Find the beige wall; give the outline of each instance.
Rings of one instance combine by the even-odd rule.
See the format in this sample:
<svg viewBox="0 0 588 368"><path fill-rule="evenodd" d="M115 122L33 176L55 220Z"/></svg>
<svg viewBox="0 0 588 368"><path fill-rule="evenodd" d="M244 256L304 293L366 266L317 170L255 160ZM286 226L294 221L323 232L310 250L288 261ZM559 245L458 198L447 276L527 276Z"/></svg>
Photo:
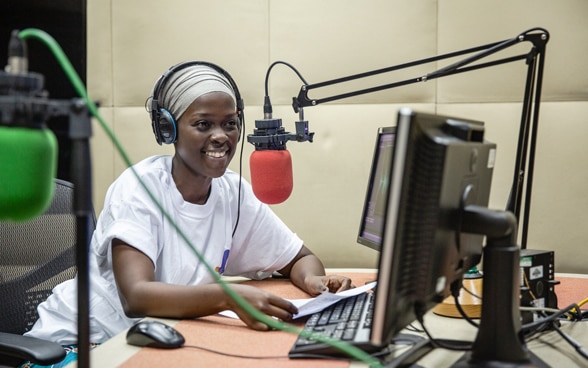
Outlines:
<svg viewBox="0 0 588 368"><path fill-rule="evenodd" d="M522 0L518 1L422 0L298 0L230 0L214 1L188 0L128 0L122 1L88 0L88 87L91 98L101 102L100 111L134 162L153 154L173 152L173 148L156 145L144 105L156 78L171 65L186 60L207 60L225 67L235 79L246 103L247 133L251 133L254 120L262 118L263 84L266 70L273 61L283 60L295 65L309 83L321 81L507 39L538 25L552 34L547 49L528 248L555 250L557 272L588 272L586 245L588 238L588 197L585 190L588 174L585 158L588 154L588 68L587 0ZM315 143L289 143L294 163L294 191L288 201L273 208L330 267L375 267L376 252L355 243L376 127L394 125L399 106L486 121L488 139L499 144L491 198L491 207L504 208L510 188L526 66L521 62L307 108L304 113L315 136ZM101 128L96 124L93 141L94 198L99 212L107 187L125 167ZM293 130L297 116L289 105L301 84L293 72L280 65L271 73L270 88L275 117L281 117L287 130ZM434 70L433 64L375 80L377 84L416 77ZM248 160L252 146L246 143L242 173L249 179ZM514 51L527 52L527 43ZM362 83L349 86L353 90L366 85ZM238 170L236 159L231 168ZM329 93L346 91L339 88Z"/></svg>

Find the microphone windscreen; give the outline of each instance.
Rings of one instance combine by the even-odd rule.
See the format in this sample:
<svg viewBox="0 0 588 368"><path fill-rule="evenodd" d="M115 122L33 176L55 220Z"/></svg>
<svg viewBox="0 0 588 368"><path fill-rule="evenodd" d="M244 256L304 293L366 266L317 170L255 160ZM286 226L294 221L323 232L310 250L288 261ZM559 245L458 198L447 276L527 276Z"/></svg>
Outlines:
<svg viewBox="0 0 588 368"><path fill-rule="evenodd" d="M31 219L43 213L50 205L54 191L54 180L57 170L57 139L51 130L45 129L18 128L12 127L0 127L0 220L22 221Z"/></svg>
<svg viewBox="0 0 588 368"><path fill-rule="evenodd" d="M250 165L251 183L254 194L261 202L268 204L276 204L284 202L290 196L293 187L292 162L290 152L285 150L257 150L253 152L250 158Z"/></svg>

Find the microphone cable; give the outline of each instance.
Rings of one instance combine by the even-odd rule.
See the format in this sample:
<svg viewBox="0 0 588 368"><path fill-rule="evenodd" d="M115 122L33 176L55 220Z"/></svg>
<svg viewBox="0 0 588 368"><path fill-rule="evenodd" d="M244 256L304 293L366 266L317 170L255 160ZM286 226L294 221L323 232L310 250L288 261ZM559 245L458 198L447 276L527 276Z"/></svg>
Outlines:
<svg viewBox="0 0 588 368"><path fill-rule="evenodd" d="M123 160L135 176L152 201L159 209L181 238L191 249L213 278L223 290L229 296L244 310L257 320L271 328L303 336L304 338L316 340L327 344L345 353L350 356L367 364L371 367L382 367L382 364L364 351L344 341L326 336L320 333L310 333L296 326L272 318L256 309L230 287L204 258L184 232L179 227L170 215L149 189L133 167L132 162L116 136L98 111L97 105L89 98L84 84L60 46L51 35L41 30L33 28L28 28L19 32L19 37L23 39L30 38L36 38L48 47L62 68L65 74L78 94L84 101L90 113L98 122L113 144Z"/></svg>
<svg viewBox="0 0 588 368"><path fill-rule="evenodd" d="M276 61L271 64L266 73L264 86L265 84L265 96L269 98L269 76L271 71L276 65L281 64L287 66L293 71L295 72L302 82L306 85L308 85L307 81L304 78L301 74L294 66L287 62L283 61Z"/></svg>
<svg viewBox="0 0 588 368"><path fill-rule="evenodd" d="M273 111L271 100L269 96L269 80L270 74L273 68L277 65L284 65L288 67L297 75L304 85L309 85L305 79L297 69L291 64L287 62L278 60L273 62L267 69L265 78L264 83L264 92L265 92L263 108L265 118L271 118Z"/></svg>

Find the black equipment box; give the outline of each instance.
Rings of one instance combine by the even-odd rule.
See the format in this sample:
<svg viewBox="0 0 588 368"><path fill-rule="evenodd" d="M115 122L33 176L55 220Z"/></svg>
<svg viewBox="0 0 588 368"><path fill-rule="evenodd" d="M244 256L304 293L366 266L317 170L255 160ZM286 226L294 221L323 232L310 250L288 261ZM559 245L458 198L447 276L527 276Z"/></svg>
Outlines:
<svg viewBox="0 0 588 368"><path fill-rule="evenodd" d="M521 297L520 304L523 307L557 308L557 297L555 291L555 285L560 283L554 279L555 275L554 264L554 252L550 251L526 249L522 249L520 253L520 293ZM537 318L535 312L527 312L523 311L521 314L523 323L531 322Z"/></svg>

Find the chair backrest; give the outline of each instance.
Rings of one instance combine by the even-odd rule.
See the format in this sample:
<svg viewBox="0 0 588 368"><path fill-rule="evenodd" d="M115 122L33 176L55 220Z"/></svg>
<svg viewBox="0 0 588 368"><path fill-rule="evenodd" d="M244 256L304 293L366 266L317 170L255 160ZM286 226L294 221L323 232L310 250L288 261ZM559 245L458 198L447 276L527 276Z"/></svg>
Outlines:
<svg viewBox="0 0 588 368"><path fill-rule="evenodd" d="M38 318L37 306L49 296L56 285L75 276L76 270L76 217L73 211L74 189L72 184L55 178L55 192L51 205L45 213L34 219L23 222L0 222L0 287L1 297L0 308L0 332L22 334L30 329ZM90 235L95 226L95 216L91 217L88 227Z"/></svg>

